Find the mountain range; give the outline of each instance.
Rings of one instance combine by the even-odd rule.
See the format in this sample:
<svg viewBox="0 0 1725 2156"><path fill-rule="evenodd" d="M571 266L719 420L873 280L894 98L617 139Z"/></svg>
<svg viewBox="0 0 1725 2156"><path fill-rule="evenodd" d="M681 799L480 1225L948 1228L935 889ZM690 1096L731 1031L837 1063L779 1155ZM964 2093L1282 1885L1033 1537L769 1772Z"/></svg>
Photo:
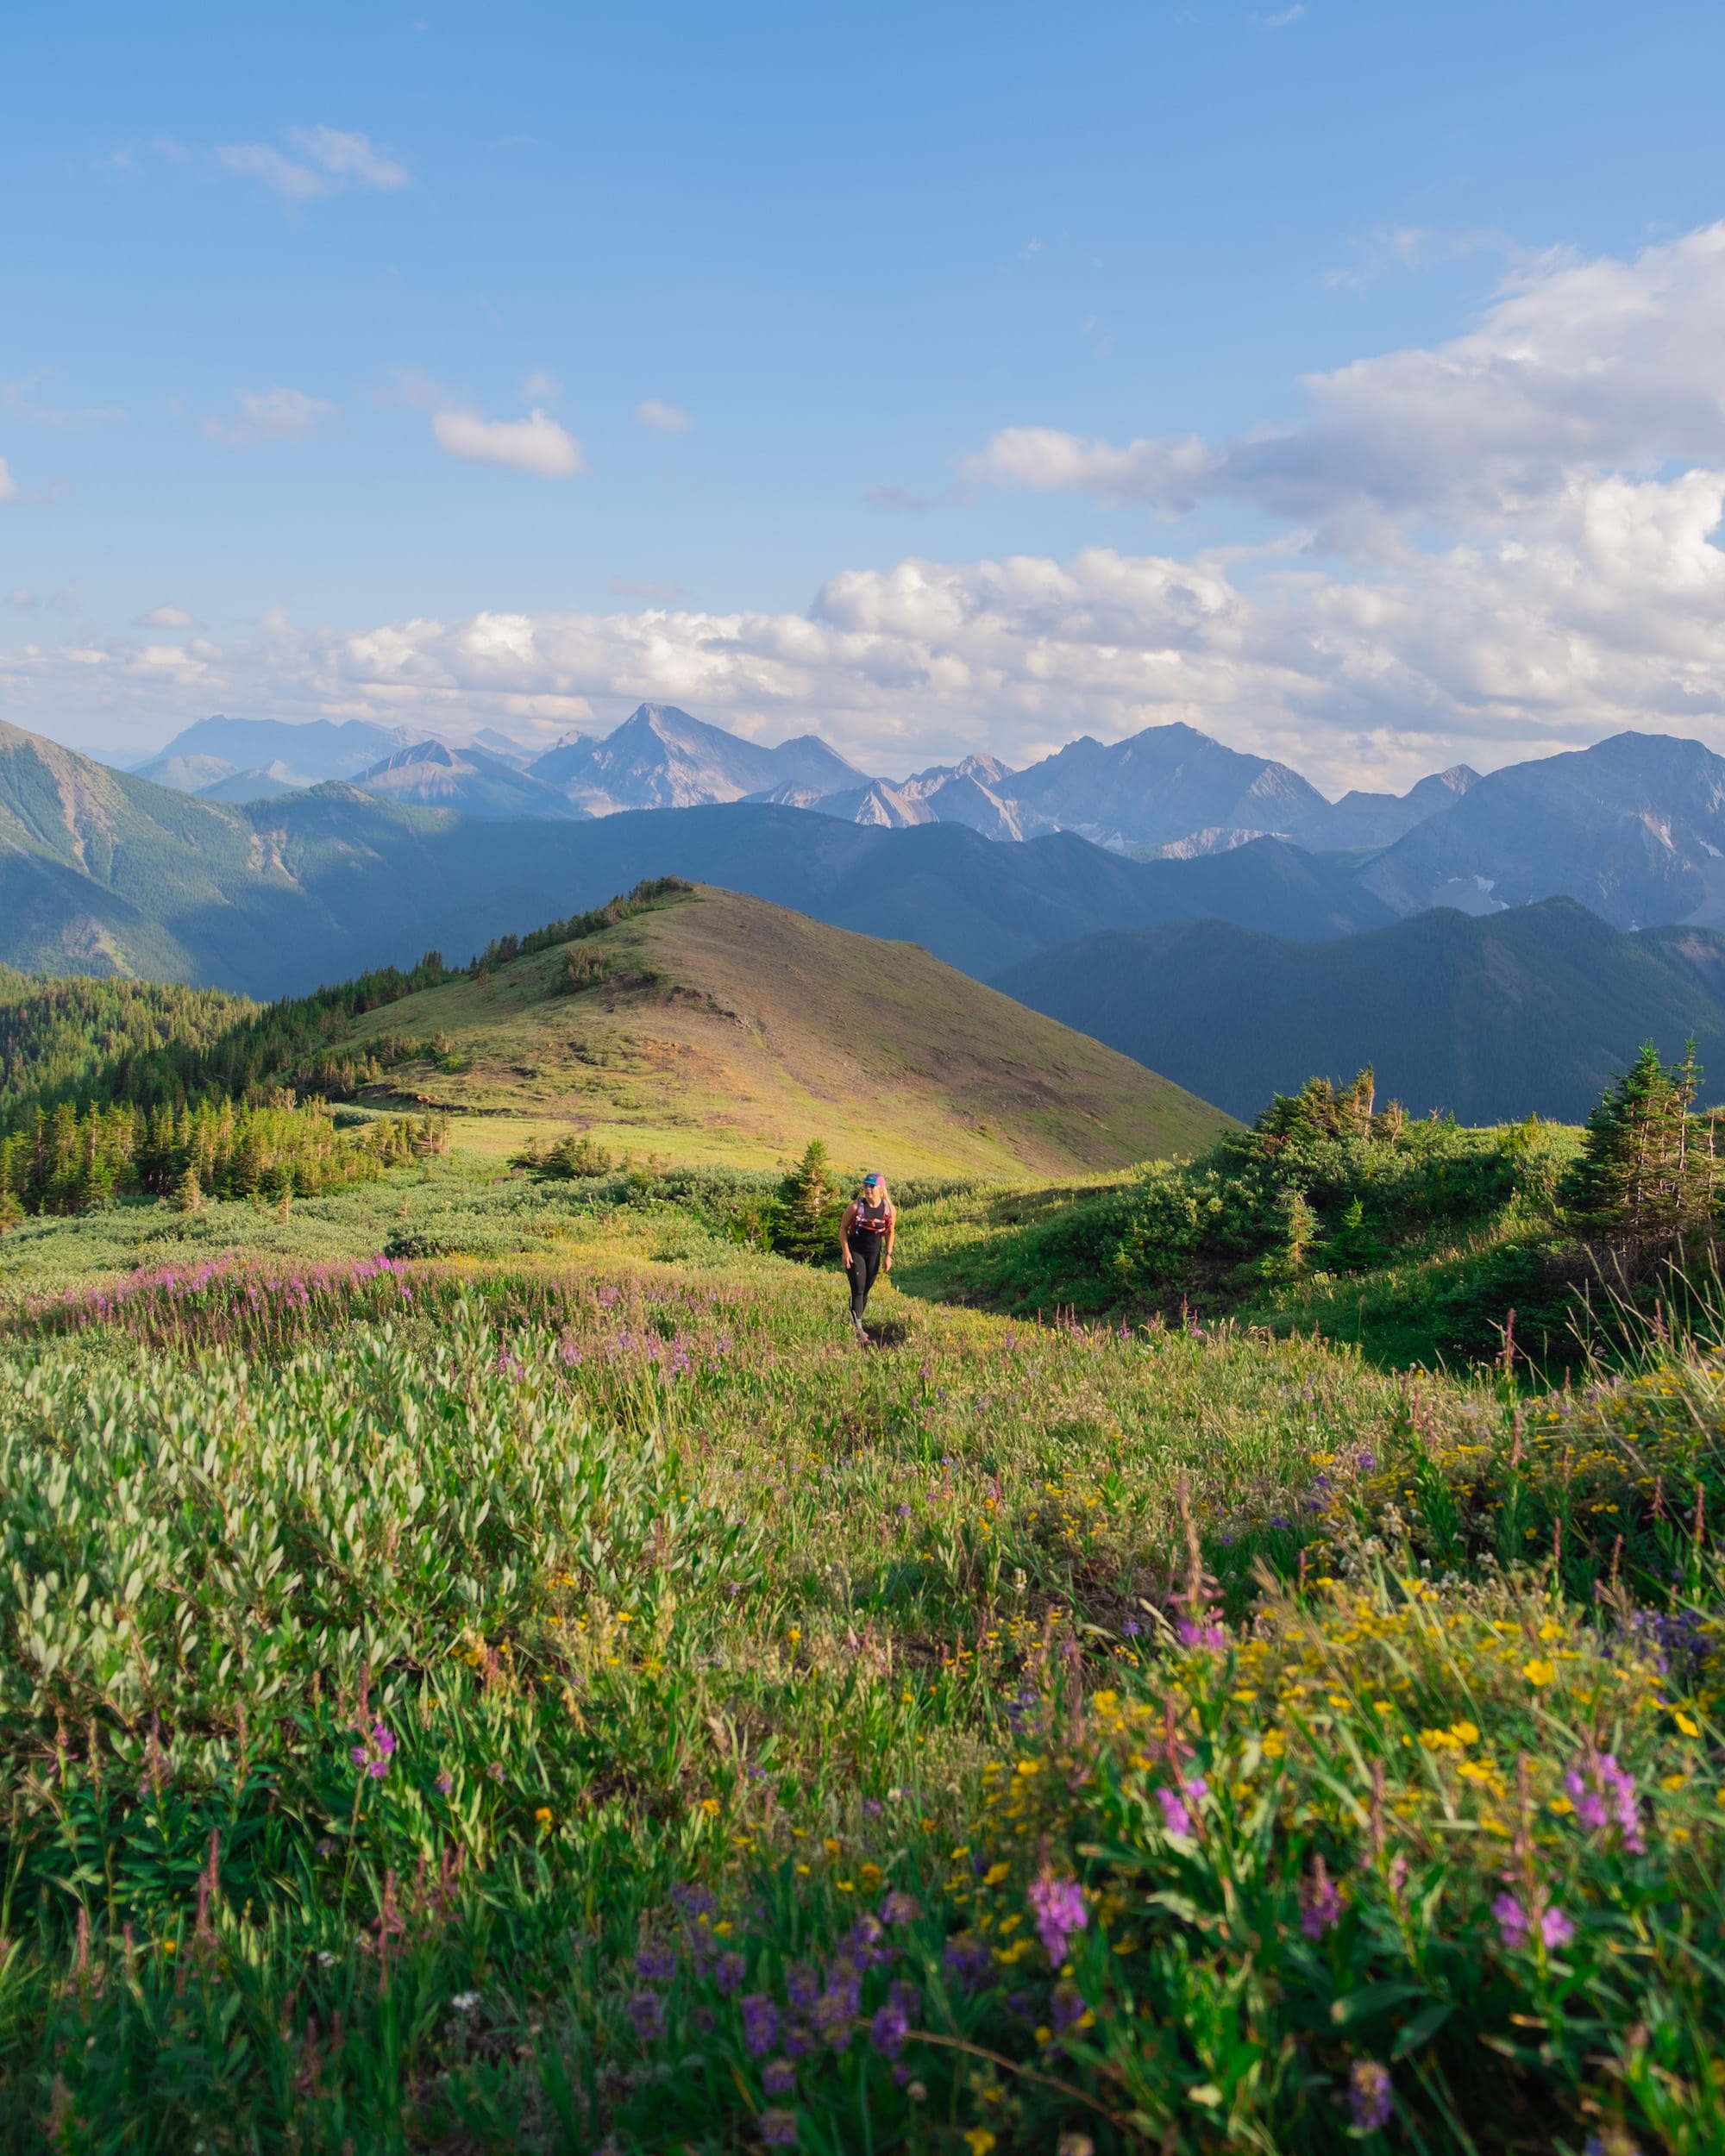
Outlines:
<svg viewBox="0 0 1725 2156"><path fill-rule="evenodd" d="M430 945L462 958L495 936L596 903L644 878L670 872L756 894L835 924L913 941L980 979L1044 948L1103 929L1219 915L1295 936L1344 936L1394 918L1345 864L1268 839L1190 862L1134 862L1066 832L1005 846L955 824L887 830L765 803L625 812L599 818L486 818L403 804L341 781L248 804L203 801L96 763L44 739L0 724L0 960L28 970L106 972L207 982L267 997L295 992L390 961L410 962Z"/></svg>
<svg viewBox="0 0 1725 2156"><path fill-rule="evenodd" d="M1565 897L1478 917L1442 908L1346 939L1302 943L1215 919L1107 931L1039 953L994 977L1006 993L1148 1064L1241 1118L1255 1113L1275 1092L1293 1092L1313 1072L1343 1078L1371 1063L1381 1101L1393 1096L1415 1114L1446 1110L1465 1123L1490 1123L1528 1115L1579 1121L1648 1037L1671 1060L1691 1037L1718 1099L1725 1082L1725 935L1707 929L1661 926L1627 934Z"/></svg>

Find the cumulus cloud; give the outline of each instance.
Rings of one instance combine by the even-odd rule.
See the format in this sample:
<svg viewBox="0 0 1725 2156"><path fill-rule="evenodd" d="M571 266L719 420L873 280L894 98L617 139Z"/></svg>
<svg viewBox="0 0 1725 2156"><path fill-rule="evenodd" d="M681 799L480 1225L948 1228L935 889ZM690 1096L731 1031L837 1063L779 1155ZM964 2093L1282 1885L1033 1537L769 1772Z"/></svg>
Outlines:
<svg viewBox="0 0 1725 2156"><path fill-rule="evenodd" d="M271 144L254 141L217 147L216 160L233 175L257 179L285 199L301 202L329 196L352 186L388 191L407 187L411 178L404 166L376 148L367 135L321 125L291 128L287 139L298 155L290 156Z"/></svg>
<svg viewBox="0 0 1725 2156"><path fill-rule="evenodd" d="M320 433L336 415L336 406L297 390L278 387L268 391L236 391L237 416L210 416L203 422L204 431L210 440L228 446L245 446L264 441L302 440Z"/></svg>
<svg viewBox="0 0 1725 2156"><path fill-rule="evenodd" d="M582 445L541 408L535 408L527 418L517 421L493 421L471 411L450 409L436 412L431 422L434 438L445 453L461 461L498 464L546 478L561 479L576 476L586 467Z"/></svg>
<svg viewBox="0 0 1725 2156"><path fill-rule="evenodd" d="M193 617L186 609L169 604L157 606L137 617L134 626L179 630L191 627Z"/></svg>
<svg viewBox="0 0 1725 2156"><path fill-rule="evenodd" d="M1725 505L1725 468L1666 479L1613 476L1576 483L1538 531L1408 556L1388 573L1333 575L1306 565L1084 549L1063 561L1033 555L956 565L918 558L833 576L803 614L678 609L665 592L646 611L508 613L389 622L365 630L299 628L271 617L251 639L221 646L190 640L172 662L125 644L0 652L0 708L22 721L53 709L78 740L130 739L145 715L172 731L205 702L454 729L492 723L546 737L624 699L658 699L767 736L817 728L865 768L888 771L985 749L1021 764L1085 731L1110 739L1175 719L1295 765L1329 787L1401 784L1462 759L1484 768L1637 727L1699 737L1725 754L1725 553L1715 543Z"/></svg>
<svg viewBox="0 0 1725 2156"><path fill-rule="evenodd" d="M649 398L636 406L636 417L640 423L652 430L673 434L689 431L693 423L691 416L682 408Z"/></svg>
<svg viewBox="0 0 1725 2156"><path fill-rule="evenodd" d="M1517 273L1469 333L1440 347L1394 352L1305 379L1308 417L1289 430L1256 430L1212 446L1193 437L1145 437L1120 446L1037 427L1000 432L966 467L975 481L1008 486L1076 490L1178 514L1202 495L1239 498L1314 529L1319 545L1358 554L1392 553L1408 519L1502 526L1558 505L1578 479L1615 467L1651 473L1666 464L1725 461L1725 381L1716 357L1725 334L1725 222L1647 249L1631 261L1548 257Z"/></svg>

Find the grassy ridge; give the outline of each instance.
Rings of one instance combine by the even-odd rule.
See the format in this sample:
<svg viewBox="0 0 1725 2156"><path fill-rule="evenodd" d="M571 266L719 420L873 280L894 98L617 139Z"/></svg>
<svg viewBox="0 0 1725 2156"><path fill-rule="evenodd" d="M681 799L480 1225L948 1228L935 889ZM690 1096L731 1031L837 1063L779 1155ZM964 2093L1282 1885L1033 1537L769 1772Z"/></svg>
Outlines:
<svg viewBox="0 0 1725 2156"><path fill-rule="evenodd" d="M674 1160L762 1167L796 1150L818 1130L839 1159L873 1161L895 1175L946 1171L1020 1179L1192 1152L1226 1128L1226 1118L1142 1067L964 978L916 947L859 937L733 893L707 890L649 909L580 941L573 993L566 949L551 948L392 1003L333 1045L338 1052L390 1054L387 1093L486 1119L506 1119L543 1138L587 1130L612 1150L648 1150Z"/></svg>
<svg viewBox="0 0 1725 2156"><path fill-rule="evenodd" d="M365 1265L146 1276L16 1322L0 1366L0 1486L6 1491L0 1714L10 1783L0 2035L0 2144L354 2147L963 2149L1252 2147L1708 2148L1718 2145L1721 1908L1716 1556L1725 1368L1711 1355L1665 1351L1640 1375L1532 1404L1481 1382L1393 1379L1311 1340L1040 1327L881 1293L872 1355L846 1342L831 1279L732 1248L691 1218L673 1261L656 1214L592 1221L574 1270Z"/></svg>

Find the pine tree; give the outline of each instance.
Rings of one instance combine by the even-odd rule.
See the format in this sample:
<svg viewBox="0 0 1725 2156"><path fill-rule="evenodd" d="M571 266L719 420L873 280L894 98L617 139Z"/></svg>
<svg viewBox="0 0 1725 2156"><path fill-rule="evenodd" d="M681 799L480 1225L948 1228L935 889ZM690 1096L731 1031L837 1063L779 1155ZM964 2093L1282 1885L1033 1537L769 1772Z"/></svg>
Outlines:
<svg viewBox="0 0 1725 2156"><path fill-rule="evenodd" d="M188 1213L198 1213L204 1208L204 1195L196 1163L194 1160L188 1163L179 1179L174 1194L173 1203L177 1210Z"/></svg>
<svg viewBox="0 0 1725 2156"><path fill-rule="evenodd" d="M823 1141L812 1140L797 1166L787 1175L781 1188L773 1240L775 1250L807 1264L826 1261L836 1252L844 1201Z"/></svg>
<svg viewBox="0 0 1725 2156"><path fill-rule="evenodd" d="M1566 1201L1580 1228L1596 1237L1636 1241L1672 1239L1710 1220L1718 1201L1721 1165L1713 1119L1690 1114L1702 1080L1691 1041L1681 1062L1666 1069L1652 1042L1645 1044L1628 1072L1607 1088L1586 1125L1582 1152L1565 1190Z"/></svg>

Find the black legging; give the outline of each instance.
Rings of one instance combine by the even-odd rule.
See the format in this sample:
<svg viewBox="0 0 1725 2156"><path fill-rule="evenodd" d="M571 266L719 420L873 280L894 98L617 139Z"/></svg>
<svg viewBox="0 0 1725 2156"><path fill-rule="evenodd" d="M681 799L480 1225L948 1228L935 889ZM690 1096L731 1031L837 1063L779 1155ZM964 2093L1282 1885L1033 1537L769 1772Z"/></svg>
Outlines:
<svg viewBox="0 0 1725 2156"><path fill-rule="evenodd" d="M866 1232L854 1234L850 1238L851 1263L846 1269L850 1286L850 1310L853 1320L860 1322L865 1312L869 1295L879 1272L883 1259L886 1239L884 1234Z"/></svg>

